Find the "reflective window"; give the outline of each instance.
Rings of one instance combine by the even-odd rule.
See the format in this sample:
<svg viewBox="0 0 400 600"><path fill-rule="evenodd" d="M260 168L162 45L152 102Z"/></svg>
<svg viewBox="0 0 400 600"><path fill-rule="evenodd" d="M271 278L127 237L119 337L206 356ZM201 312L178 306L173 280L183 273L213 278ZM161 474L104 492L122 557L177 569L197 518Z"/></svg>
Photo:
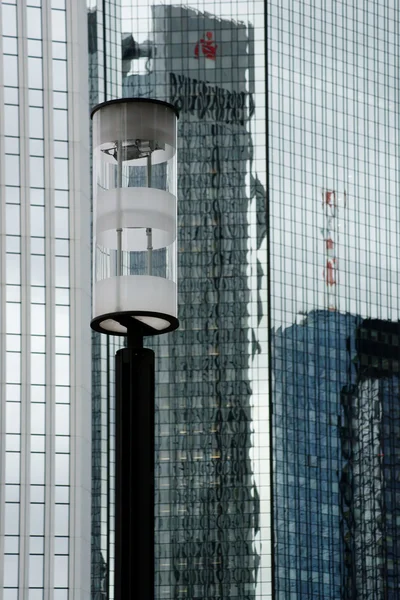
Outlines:
<svg viewBox="0 0 400 600"><path fill-rule="evenodd" d="M43 157L44 155L44 144L43 140L35 139L30 139L29 142L29 147L30 155L33 156L38 156Z"/></svg>
<svg viewBox="0 0 400 600"><path fill-rule="evenodd" d="M45 488L44 485L32 485L31 483L30 490L31 502L38 502L43 503L44 501L44 492ZM31 436L31 440L34 440L36 444L35 440L41 438L44 444L44 440L45 438L43 435L41 436Z"/></svg>
<svg viewBox="0 0 400 600"><path fill-rule="evenodd" d="M44 503L45 499L45 486L43 485L31 485L30 488L30 498L32 503ZM44 442L44 436L32 436L32 438L42 438Z"/></svg>
<svg viewBox="0 0 400 600"><path fill-rule="evenodd" d="M45 242L44 238L38 238L32 237L31 240L31 253L34 254L44 254L45 252Z"/></svg>
<svg viewBox="0 0 400 600"><path fill-rule="evenodd" d="M30 212L31 220L31 236L44 237L44 209L40 206L31 206Z"/></svg>
<svg viewBox="0 0 400 600"><path fill-rule="evenodd" d="M6 204L6 229L8 234L13 235L20 235L20 209L19 205L10 204Z"/></svg>
<svg viewBox="0 0 400 600"><path fill-rule="evenodd" d="M69 262L68 258L62 257L55 257L55 282L57 287L69 287Z"/></svg>
<svg viewBox="0 0 400 600"><path fill-rule="evenodd" d="M18 97L19 99L18 89L8 87L4 87L4 92L3 90L4 96L4 103L7 104L18 104Z"/></svg>
<svg viewBox="0 0 400 600"><path fill-rule="evenodd" d="M29 109L29 138L43 138L44 133L43 132L43 108L31 107Z"/></svg>
<svg viewBox="0 0 400 600"><path fill-rule="evenodd" d="M5 480L6 484L15 484L20 483L20 452L6 452L5 461Z"/></svg>
<svg viewBox="0 0 400 600"><path fill-rule="evenodd" d="M21 349L21 336L19 335L6 335L6 347L7 351L20 351Z"/></svg>
<svg viewBox="0 0 400 600"><path fill-rule="evenodd" d="M65 60L53 60L53 90L58 91L63 91L67 89L67 64Z"/></svg>
<svg viewBox="0 0 400 600"><path fill-rule="evenodd" d="M61 159L54 159L54 167L55 187L60 190L64 189L68 189L68 161Z"/></svg>
<svg viewBox="0 0 400 600"><path fill-rule="evenodd" d="M8 37L3 37L3 50L4 54L8 54L17 55L17 40L16 38Z"/></svg>
<svg viewBox="0 0 400 600"><path fill-rule="evenodd" d="M11 253L19 253L20 251L20 237L7 235L6 238L6 252Z"/></svg>
<svg viewBox="0 0 400 600"><path fill-rule="evenodd" d="M35 286L45 286L45 260L44 256L38 255L31 255L31 284Z"/></svg>
<svg viewBox="0 0 400 600"><path fill-rule="evenodd" d="M20 284L20 254L6 254L6 283L11 284Z"/></svg>
<svg viewBox="0 0 400 600"><path fill-rule="evenodd" d="M54 213L55 217L55 238L63 238L67 239L69 236L69 210L61 208L56 208ZM68 161L62 161L64 162L68 165Z"/></svg>
<svg viewBox="0 0 400 600"><path fill-rule="evenodd" d="M6 154L19 154L19 140L18 138L10 137L5 137L4 140L4 146Z"/></svg>
<svg viewBox="0 0 400 600"><path fill-rule="evenodd" d="M69 241L67 240L62 240L56 239L55 242L55 255L58 256L69 256Z"/></svg>
<svg viewBox="0 0 400 600"><path fill-rule="evenodd" d="M45 335L45 307L40 304L31 304L31 333L34 335Z"/></svg>
<svg viewBox="0 0 400 600"><path fill-rule="evenodd" d="M30 479L31 484L36 485L44 485L45 479L45 457L44 453L31 452L30 459L31 468ZM32 442L35 443L35 438L32 436Z"/></svg>
<svg viewBox="0 0 400 600"><path fill-rule="evenodd" d="M70 431L69 426L69 405L61 404L56 404L56 414L55 418L56 420L56 424L55 429L56 435L69 435Z"/></svg>
<svg viewBox="0 0 400 600"><path fill-rule="evenodd" d="M13 87L18 87L18 68L17 57L9 55L3 55L3 85Z"/></svg>
<svg viewBox="0 0 400 600"><path fill-rule="evenodd" d="M17 20L16 7L2 2L2 30L3 36L17 36Z"/></svg>
<svg viewBox="0 0 400 600"><path fill-rule="evenodd" d="M29 105L35 107L43 107L43 91L41 90L33 89L29 89L28 93L29 101ZM34 117L38 115L38 113L34 113L34 111L30 112L30 118L36 118ZM35 136L30 136L33 137L43 137L43 134ZM43 129L42 127L41 130Z"/></svg>
<svg viewBox="0 0 400 600"><path fill-rule="evenodd" d="M27 41L28 47L28 56L33 57L42 57L43 53L42 42L37 40L29 40Z"/></svg>
<svg viewBox="0 0 400 600"><path fill-rule="evenodd" d="M33 39L42 39L41 13L41 9L39 8L27 7L27 34L28 38Z"/></svg>
<svg viewBox="0 0 400 600"><path fill-rule="evenodd" d="M69 290L64 288L56 288L56 304L59 305L69 305L70 301L70 299Z"/></svg>
<svg viewBox="0 0 400 600"><path fill-rule="evenodd" d="M40 536L31 536L30 539L30 546L29 550L30 554L43 554L44 552L44 537Z"/></svg>
<svg viewBox="0 0 400 600"><path fill-rule="evenodd" d="M7 502L5 505L5 517L4 521L5 535L19 535L19 504L15 503Z"/></svg>
<svg viewBox="0 0 400 600"><path fill-rule="evenodd" d="M45 401L45 386L31 385L31 401L33 402L44 403Z"/></svg>
<svg viewBox="0 0 400 600"><path fill-rule="evenodd" d="M19 110L17 106L9 105L4 105L4 134L8 136L19 136Z"/></svg>
<svg viewBox="0 0 400 600"><path fill-rule="evenodd" d="M54 585L58 587L68 587L68 556L54 556Z"/></svg>
<svg viewBox="0 0 400 600"><path fill-rule="evenodd" d="M56 472L55 479L56 485L69 485L69 454L56 454L55 459L55 474Z"/></svg>
<svg viewBox="0 0 400 600"><path fill-rule="evenodd" d="M61 453L68 453L70 449L70 442L69 444L70 439L69 436L63 436L57 435L56 438L55 446L56 452Z"/></svg>
<svg viewBox="0 0 400 600"><path fill-rule="evenodd" d="M69 306L55 306L55 328L56 336L70 336L69 311Z"/></svg>
<svg viewBox="0 0 400 600"><path fill-rule="evenodd" d="M6 352L6 383L21 383L21 357L20 353L12 352Z"/></svg>
<svg viewBox="0 0 400 600"><path fill-rule="evenodd" d="M19 561L17 555L10 555L4 554L4 586L7 587L18 587L18 571Z"/></svg>
<svg viewBox="0 0 400 600"><path fill-rule="evenodd" d="M69 197L67 192L63 191L56 190L55 193L55 206L62 207L68 207L69 203Z"/></svg>
<svg viewBox="0 0 400 600"><path fill-rule="evenodd" d="M6 451L13 452L19 452L20 450L20 435L8 434L6 434Z"/></svg>
<svg viewBox="0 0 400 600"><path fill-rule="evenodd" d="M53 95L53 102L54 108L59 109L66 109L67 107L67 93L63 92L54 92Z"/></svg>
<svg viewBox="0 0 400 600"><path fill-rule="evenodd" d="M45 384L45 354L39 354L31 353L31 380L32 384Z"/></svg>
<svg viewBox="0 0 400 600"><path fill-rule="evenodd" d="M44 504L35 504L31 503L30 508L30 534L33 535L40 535L40 536L44 535Z"/></svg>
<svg viewBox="0 0 400 600"><path fill-rule="evenodd" d="M67 56L67 46L65 43L53 42L52 46L53 56L54 59L59 59L66 60ZM64 90L67 88L65 87L64 88L60 88ZM57 89L59 88L53 87L53 89ZM53 69L55 68L53 63Z"/></svg>
<svg viewBox="0 0 400 600"><path fill-rule="evenodd" d="M6 328L8 333L21 334L21 313L20 308L21 308L19 303L7 302L6 305L6 321L7 325ZM8 286L9 289L12 286Z"/></svg>
<svg viewBox="0 0 400 600"><path fill-rule="evenodd" d="M38 353L44 353L45 351L45 336L36 335L32 335L30 339L31 341L31 352Z"/></svg>
<svg viewBox="0 0 400 600"><path fill-rule="evenodd" d="M69 501L69 487L65 486L56 486L55 491L55 502L58 503L68 503Z"/></svg>
<svg viewBox="0 0 400 600"><path fill-rule="evenodd" d="M15 186L19 185L20 181L20 163L19 156L15 155L5 155L5 181L6 185Z"/></svg>
<svg viewBox="0 0 400 600"><path fill-rule="evenodd" d="M52 40L57 41L65 42L66 40L65 14L65 12L58 10L52 10Z"/></svg>
<svg viewBox="0 0 400 600"><path fill-rule="evenodd" d="M43 570L44 566L43 561L43 556L37 555L30 555L29 560L29 586L38 588L43 587Z"/></svg>
<svg viewBox="0 0 400 600"><path fill-rule="evenodd" d="M58 141L54 142L54 156L57 158L68 158L68 143L66 142L56 142Z"/></svg>
<svg viewBox="0 0 400 600"><path fill-rule="evenodd" d="M54 540L54 553L59 555L68 554L69 550L69 539L66 537L55 537Z"/></svg>
<svg viewBox="0 0 400 600"><path fill-rule="evenodd" d="M56 355L55 360L55 379L56 385L69 385L70 381L69 377L70 361L70 357L67 355Z"/></svg>
<svg viewBox="0 0 400 600"><path fill-rule="evenodd" d="M44 190L42 189L37 189L31 188L30 191L30 201L31 205L44 205Z"/></svg>
<svg viewBox="0 0 400 600"><path fill-rule="evenodd" d="M33 187L44 187L44 159L40 157L34 157L30 156L30 185Z"/></svg>
<svg viewBox="0 0 400 600"><path fill-rule="evenodd" d="M55 341L56 349L56 353L59 354L69 354L70 350L70 340L71 339L67 338L56 337Z"/></svg>
<svg viewBox="0 0 400 600"><path fill-rule="evenodd" d="M28 57L28 80L29 88L36 89L43 89L43 62L42 58Z"/></svg>
<svg viewBox="0 0 400 600"><path fill-rule="evenodd" d="M6 536L4 539L4 552L7 554L17 554L19 551L19 538L16 536Z"/></svg>
<svg viewBox="0 0 400 600"><path fill-rule="evenodd" d="M67 140L68 138L67 115L67 111L63 110L57 110L53 110L54 120L53 124L54 130L54 140Z"/></svg>
<svg viewBox="0 0 400 600"><path fill-rule="evenodd" d="M55 512L54 531L55 535L60 536L68 536L69 522L69 509L68 505L62 504L55 504Z"/></svg>

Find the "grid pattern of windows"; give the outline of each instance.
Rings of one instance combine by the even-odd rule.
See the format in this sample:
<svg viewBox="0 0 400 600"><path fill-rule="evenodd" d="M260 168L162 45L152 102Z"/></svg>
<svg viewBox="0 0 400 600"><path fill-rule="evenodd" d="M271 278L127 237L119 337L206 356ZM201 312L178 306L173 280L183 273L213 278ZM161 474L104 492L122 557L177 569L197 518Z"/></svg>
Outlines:
<svg viewBox="0 0 400 600"><path fill-rule="evenodd" d="M399 47L399 8L379 0L363 3L338 1L333 3L271 0L268 4L267 56L268 72L270 304L272 364L273 466L274 585L277 599L394 598L398 595L398 550L400 537L396 529L398 502L396 495L398 472L396 464L398 429L398 294L399 212L397 195L399 174L397 67Z"/></svg>
<svg viewBox="0 0 400 600"><path fill-rule="evenodd" d="M76 483L81 471L73 465L78 457L76 439L84 439L85 435L77 434L76 423L82 421L80 409L85 403L79 389L87 377L81 376L71 355L76 344L75 324L86 312L89 319L89 304L75 302L81 288L71 251L80 245L80 232L71 233L69 223L75 216L75 201L70 198L70 187L82 203L82 220L89 215L88 190L84 199L84 187L71 157L71 127L68 95L70 86L78 95L81 91L67 78L72 52L67 40L68 27L75 21L75 3L67 8L65 0L5 0L0 5L1 43L0 117L2 137L0 149L1 264L0 269L1 288L5 293L0 296L0 345L2 360L0 375L0 405L2 429L0 455L4 465L0 498L0 518L4 542L0 549L0 560L3 564L1 585L5 598L16 600L20 596L41 600L44 596L58 600L68 600L70 586L80 586L76 576L76 561L70 557L70 539L78 550L75 532L75 507L71 509L71 498L81 499ZM89 265L89 248L86 256L80 256L80 265ZM88 159L81 154L83 170ZM78 344L84 344L84 334Z"/></svg>
<svg viewBox="0 0 400 600"><path fill-rule="evenodd" d="M173 103L180 110L178 168L178 265L180 330L155 342L157 371L156 488L156 598L255 598L257 594L270 598L271 584L269 563L270 545L267 364L265 197L265 102L263 2L249 2L241 6L227 2L195 3L191 9L143 2L137 5L124 0L121 7L123 95L128 96L148 96ZM115 359L112 354L104 357L98 352L97 389L108 395L108 407L104 401L94 413L94 424L99 434L108 432L99 446L97 456L110 461L97 466L93 484L98 497L93 513L93 596L113 595L113 535L112 512L113 483L108 476L112 469L113 429L106 412L113 409L113 380L106 376Z"/></svg>

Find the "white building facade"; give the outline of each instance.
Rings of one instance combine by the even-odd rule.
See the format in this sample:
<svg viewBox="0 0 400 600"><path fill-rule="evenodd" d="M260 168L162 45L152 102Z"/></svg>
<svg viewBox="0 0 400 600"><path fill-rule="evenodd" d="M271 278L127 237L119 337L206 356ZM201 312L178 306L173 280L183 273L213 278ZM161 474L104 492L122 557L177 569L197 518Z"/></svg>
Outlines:
<svg viewBox="0 0 400 600"><path fill-rule="evenodd" d="M65 600L88 598L90 593L91 389L90 286L90 177L87 46L87 10L84 2L76 0L8 0L0 4L0 252L0 596L3 600Z"/></svg>

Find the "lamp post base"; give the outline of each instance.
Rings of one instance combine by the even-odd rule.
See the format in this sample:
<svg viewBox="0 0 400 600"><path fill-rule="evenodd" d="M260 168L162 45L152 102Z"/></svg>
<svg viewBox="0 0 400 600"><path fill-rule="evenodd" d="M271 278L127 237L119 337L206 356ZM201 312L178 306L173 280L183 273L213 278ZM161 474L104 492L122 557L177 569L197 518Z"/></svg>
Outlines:
<svg viewBox="0 0 400 600"><path fill-rule="evenodd" d="M115 437L116 451L115 494L115 600L124 600L134 598L154 599L154 352L150 349L129 347L119 350L116 354L116 414Z"/></svg>

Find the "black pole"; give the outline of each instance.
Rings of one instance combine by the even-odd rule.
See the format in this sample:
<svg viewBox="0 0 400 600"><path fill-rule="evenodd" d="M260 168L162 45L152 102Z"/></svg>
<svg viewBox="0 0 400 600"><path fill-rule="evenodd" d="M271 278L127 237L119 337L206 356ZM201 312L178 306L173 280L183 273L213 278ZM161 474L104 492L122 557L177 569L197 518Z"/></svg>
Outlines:
<svg viewBox="0 0 400 600"><path fill-rule="evenodd" d="M127 347L116 352L116 421L115 524L115 600L131 600L135 598L143 600L154 600L154 352L141 347Z"/></svg>

